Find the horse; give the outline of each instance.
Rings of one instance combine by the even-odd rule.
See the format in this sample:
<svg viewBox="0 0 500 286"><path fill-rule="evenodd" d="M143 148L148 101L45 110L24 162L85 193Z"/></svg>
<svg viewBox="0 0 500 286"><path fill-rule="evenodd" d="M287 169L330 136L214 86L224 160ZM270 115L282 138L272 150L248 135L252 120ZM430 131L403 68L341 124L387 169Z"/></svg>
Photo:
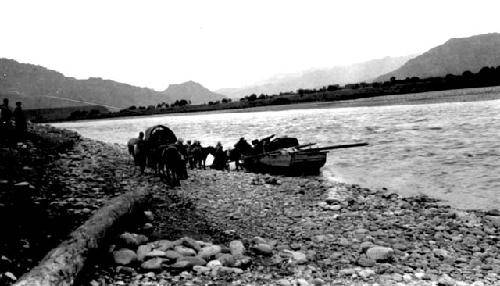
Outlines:
<svg viewBox="0 0 500 286"><path fill-rule="evenodd" d="M134 149L135 143L136 145L139 139L137 138L132 138L128 140L127 144L129 155L133 156L134 154Z"/></svg>
<svg viewBox="0 0 500 286"><path fill-rule="evenodd" d="M209 154L215 155L215 149L213 146L209 146L207 147L203 147L199 148L195 154L194 160L195 162L195 166L196 164L199 169L205 169L206 165L206 160Z"/></svg>
<svg viewBox="0 0 500 286"><path fill-rule="evenodd" d="M241 151L235 148L234 149L230 149L226 152L228 152L228 158L229 162L235 162L235 168L238 172L239 169L243 169L243 167L241 164L242 155Z"/></svg>
<svg viewBox="0 0 500 286"><path fill-rule="evenodd" d="M235 162L236 170L239 170L241 166L240 162L242 158L243 155L251 155L255 153L255 150L248 143L244 138L240 138L240 140L234 145L234 149L229 150L229 161L233 161Z"/></svg>
<svg viewBox="0 0 500 286"><path fill-rule="evenodd" d="M180 153L174 145L169 145L162 148L161 156L159 160L159 167L160 171L170 185L175 186L180 186L180 180L183 176L183 171L185 168L185 163L182 159L182 157Z"/></svg>

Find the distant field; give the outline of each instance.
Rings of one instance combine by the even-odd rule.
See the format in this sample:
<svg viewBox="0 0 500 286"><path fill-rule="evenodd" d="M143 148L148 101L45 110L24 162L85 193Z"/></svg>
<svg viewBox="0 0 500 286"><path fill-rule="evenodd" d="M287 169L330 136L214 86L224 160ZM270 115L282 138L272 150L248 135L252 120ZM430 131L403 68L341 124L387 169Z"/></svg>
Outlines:
<svg viewBox="0 0 500 286"><path fill-rule="evenodd" d="M273 111L296 109L334 108L373 106L394 105L427 104L449 102L467 102L493 100L500 99L500 85L494 87L476 88L452 90L440 91L434 91L418 93L391 95L387 95L367 98L363 98L352 100L325 102L315 102L284 105L274 105L257 107L242 109L238 109L210 111L212 113L231 112L229 113L242 112Z"/></svg>

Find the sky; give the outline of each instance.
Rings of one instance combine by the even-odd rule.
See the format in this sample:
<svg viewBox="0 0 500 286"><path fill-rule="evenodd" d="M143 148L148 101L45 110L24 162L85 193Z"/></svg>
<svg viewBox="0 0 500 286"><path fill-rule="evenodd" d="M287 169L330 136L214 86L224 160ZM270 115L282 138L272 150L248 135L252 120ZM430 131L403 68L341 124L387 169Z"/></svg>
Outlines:
<svg viewBox="0 0 500 286"><path fill-rule="evenodd" d="M179 1L75 0L13 1L0 0L0 57L14 59L20 62L40 65L78 79L99 77L163 91L168 85L193 80L212 90L249 85L278 74L293 73L310 69L346 65L389 56L402 56L422 53L453 38L457 38L500 31L500 0L476 0L422 0L418 1L366 0L302 0L245 0L189 0Z"/></svg>

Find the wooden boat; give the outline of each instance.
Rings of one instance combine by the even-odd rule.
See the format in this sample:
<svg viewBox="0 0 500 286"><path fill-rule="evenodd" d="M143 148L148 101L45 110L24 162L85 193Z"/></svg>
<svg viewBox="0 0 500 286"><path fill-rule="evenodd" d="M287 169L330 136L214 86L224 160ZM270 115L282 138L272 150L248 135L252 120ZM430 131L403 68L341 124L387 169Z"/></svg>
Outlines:
<svg viewBox="0 0 500 286"><path fill-rule="evenodd" d="M328 151L333 149L357 147L369 145L366 143L360 143L344 145L338 145L316 148L312 148L310 147L316 143L309 143L311 144L297 145L292 147L284 148L250 156L242 156L243 166L250 171L276 173L290 175L310 175L319 174L321 167L323 167L327 160ZM293 142L288 137L287 142Z"/></svg>
<svg viewBox="0 0 500 286"><path fill-rule="evenodd" d="M311 152L301 151L288 151L284 150L280 152L271 152L249 157L243 157L243 166L251 171L288 174L317 174L322 166L326 163L328 152L324 151Z"/></svg>

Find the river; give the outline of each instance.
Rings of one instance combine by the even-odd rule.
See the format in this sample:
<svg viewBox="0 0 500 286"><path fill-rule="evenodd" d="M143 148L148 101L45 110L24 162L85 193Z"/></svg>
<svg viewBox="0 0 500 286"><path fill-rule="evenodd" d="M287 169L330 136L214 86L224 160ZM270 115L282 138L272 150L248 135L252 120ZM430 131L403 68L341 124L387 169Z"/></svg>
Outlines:
<svg viewBox="0 0 500 286"><path fill-rule="evenodd" d="M455 207L467 209L476 208L486 209L500 207L500 100L442 103L434 104L312 109L301 109L257 112L181 114L91 121L56 123L51 125L75 130L86 137L111 143L125 144L127 140L150 126L163 124L171 128L177 136L186 140L200 139L203 145L214 145L218 140L226 147L231 147L241 136L250 140L273 134L299 138L300 143L316 142L320 146L365 142L370 143L368 147L332 150L329 154L328 160L322 171L322 175L340 181L373 188L385 187L402 195L425 194L439 198Z"/></svg>

